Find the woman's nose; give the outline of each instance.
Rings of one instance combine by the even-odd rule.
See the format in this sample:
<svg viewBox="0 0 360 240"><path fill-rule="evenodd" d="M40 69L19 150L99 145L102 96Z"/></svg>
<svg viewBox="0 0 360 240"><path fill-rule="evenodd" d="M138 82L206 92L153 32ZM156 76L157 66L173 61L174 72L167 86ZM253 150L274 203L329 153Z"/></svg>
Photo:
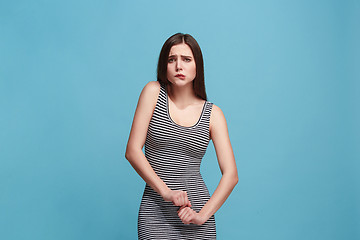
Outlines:
<svg viewBox="0 0 360 240"><path fill-rule="evenodd" d="M177 60L179 61L176 61L176 69L177 71L182 70L182 67L181 60Z"/></svg>

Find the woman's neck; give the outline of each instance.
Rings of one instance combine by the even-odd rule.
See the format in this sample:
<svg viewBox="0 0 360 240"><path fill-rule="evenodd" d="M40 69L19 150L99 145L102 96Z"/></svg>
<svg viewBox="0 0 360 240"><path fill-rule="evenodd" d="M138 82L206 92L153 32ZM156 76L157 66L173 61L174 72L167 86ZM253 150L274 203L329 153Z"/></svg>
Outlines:
<svg viewBox="0 0 360 240"><path fill-rule="evenodd" d="M190 105L197 104L199 99L195 96L195 92L193 88L193 83L191 82L188 84L183 86L179 86L172 84L167 86L169 98L171 98L171 101L175 103L179 108L184 108Z"/></svg>

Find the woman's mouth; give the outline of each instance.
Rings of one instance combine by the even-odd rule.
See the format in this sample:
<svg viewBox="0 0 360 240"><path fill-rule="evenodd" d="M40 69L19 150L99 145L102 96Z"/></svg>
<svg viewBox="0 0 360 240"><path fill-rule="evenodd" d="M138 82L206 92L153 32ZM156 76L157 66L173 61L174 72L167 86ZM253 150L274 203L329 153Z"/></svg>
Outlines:
<svg viewBox="0 0 360 240"><path fill-rule="evenodd" d="M174 76L183 80L184 78L185 80L185 75L180 74L178 74L176 75Z"/></svg>

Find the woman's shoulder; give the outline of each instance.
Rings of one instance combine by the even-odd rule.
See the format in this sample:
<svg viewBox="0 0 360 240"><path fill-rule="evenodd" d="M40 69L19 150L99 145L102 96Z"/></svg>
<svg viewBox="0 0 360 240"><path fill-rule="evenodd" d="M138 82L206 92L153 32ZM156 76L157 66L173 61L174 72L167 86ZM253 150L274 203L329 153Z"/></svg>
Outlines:
<svg viewBox="0 0 360 240"><path fill-rule="evenodd" d="M215 115L217 116L222 114L223 116L223 113L220 107L215 104L215 103L208 101L212 106L211 115Z"/></svg>
<svg viewBox="0 0 360 240"><path fill-rule="evenodd" d="M157 99L158 94L159 96L160 88L160 83L157 81L149 81L143 88L141 94L142 95L149 100L151 99L152 100Z"/></svg>
<svg viewBox="0 0 360 240"><path fill-rule="evenodd" d="M150 81L144 86L143 91L154 92L156 92L160 90L160 85L159 81Z"/></svg>
<svg viewBox="0 0 360 240"><path fill-rule="evenodd" d="M144 86L140 94L139 100L139 104L140 108L143 108L150 109L150 111L154 109L160 92L160 83L157 81L150 81Z"/></svg>
<svg viewBox="0 0 360 240"><path fill-rule="evenodd" d="M213 103L212 104L212 108L210 116L210 130L215 126L223 125L225 124L226 126L226 121L225 116L221 108Z"/></svg>

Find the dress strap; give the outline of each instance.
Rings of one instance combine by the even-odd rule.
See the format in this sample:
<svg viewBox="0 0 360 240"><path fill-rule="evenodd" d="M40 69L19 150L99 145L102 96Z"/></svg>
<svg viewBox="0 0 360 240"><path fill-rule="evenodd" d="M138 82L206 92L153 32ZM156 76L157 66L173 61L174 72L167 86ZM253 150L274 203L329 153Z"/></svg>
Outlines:
<svg viewBox="0 0 360 240"><path fill-rule="evenodd" d="M206 122L209 123L212 109L213 105L213 103L208 101L206 103L205 112L204 110L204 115L203 117Z"/></svg>

